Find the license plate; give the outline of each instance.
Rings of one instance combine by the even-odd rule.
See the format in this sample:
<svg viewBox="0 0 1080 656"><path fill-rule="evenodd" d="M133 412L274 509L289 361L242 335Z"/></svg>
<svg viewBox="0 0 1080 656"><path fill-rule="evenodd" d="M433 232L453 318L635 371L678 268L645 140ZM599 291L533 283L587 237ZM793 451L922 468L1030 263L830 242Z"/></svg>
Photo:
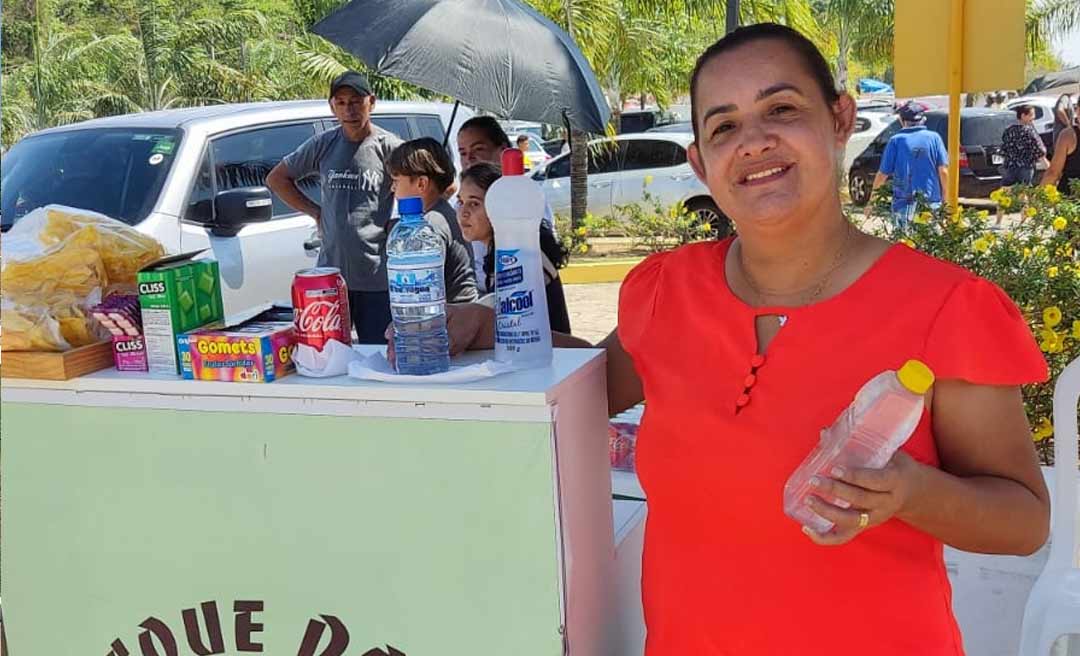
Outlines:
<svg viewBox="0 0 1080 656"><path fill-rule="evenodd" d="M998 154L993 154L991 157L991 161L993 165L1002 165L1004 160L1002 155Z"/></svg>

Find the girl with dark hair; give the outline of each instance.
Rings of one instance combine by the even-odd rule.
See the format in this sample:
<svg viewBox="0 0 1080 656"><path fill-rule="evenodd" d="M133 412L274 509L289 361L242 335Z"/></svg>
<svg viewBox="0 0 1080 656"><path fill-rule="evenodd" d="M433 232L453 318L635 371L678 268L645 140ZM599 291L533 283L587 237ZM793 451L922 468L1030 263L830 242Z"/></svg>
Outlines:
<svg viewBox="0 0 1080 656"><path fill-rule="evenodd" d="M500 168L485 161L468 168L461 176L457 217L465 239L472 242L482 242L487 249L476 273L478 290L481 295L494 293L495 252L494 245L495 235L484 204L487 191L501 176ZM540 241L551 330L563 333L570 333L570 322L564 292L558 270L565 264L567 253L548 230L540 228Z"/></svg>
<svg viewBox="0 0 1080 656"><path fill-rule="evenodd" d="M1019 386L1046 380L1048 368L1020 311L997 286L959 267L862 232L843 215L836 162L853 130L856 102L836 88L826 61L809 40L787 26L760 24L740 28L711 46L699 59L690 82L695 140L687 153L695 172L736 227L737 237L683 247L649 257L627 276L620 292L618 329L600 344L606 351L609 410L613 414L646 400L636 453L638 475L649 500L641 576L648 656L863 656L961 656L964 644L953 613L942 544L973 552L1030 555L1046 542L1050 502L1033 445ZM799 525L782 512L784 483L866 381L913 358L926 363L937 376L922 419L902 449L881 469L838 468L816 479L810 509L836 526L824 534ZM493 342L490 311L472 345L486 347ZM472 303L453 322L486 312ZM556 347L586 342L556 334Z"/></svg>

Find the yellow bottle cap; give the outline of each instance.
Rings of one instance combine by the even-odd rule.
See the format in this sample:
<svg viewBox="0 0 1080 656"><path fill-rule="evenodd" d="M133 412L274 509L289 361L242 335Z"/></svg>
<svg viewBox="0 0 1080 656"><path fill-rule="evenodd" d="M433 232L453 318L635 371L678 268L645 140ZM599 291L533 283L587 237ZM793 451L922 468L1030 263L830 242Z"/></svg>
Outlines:
<svg viewBox="0 0 1080 656"><path fill-rule="evenodd" d="M935 380L935 376L928 366L917 360L908 360L900 369L897 373L898 380L904 387L913 393L920 395L925 394L933 384Z"/></svg>

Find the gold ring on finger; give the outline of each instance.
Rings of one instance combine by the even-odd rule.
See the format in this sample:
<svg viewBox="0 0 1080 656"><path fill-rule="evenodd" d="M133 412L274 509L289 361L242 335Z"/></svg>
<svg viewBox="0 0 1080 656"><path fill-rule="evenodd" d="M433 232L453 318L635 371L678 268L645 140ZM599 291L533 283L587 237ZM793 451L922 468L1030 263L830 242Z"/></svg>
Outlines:
<svg viewBox="0 0 1080 656"><path fill-rule="evenodd" d="M858 522L858 527L860 530L868 527L870 520L870 514L867 512L860 512Z"/></svg>

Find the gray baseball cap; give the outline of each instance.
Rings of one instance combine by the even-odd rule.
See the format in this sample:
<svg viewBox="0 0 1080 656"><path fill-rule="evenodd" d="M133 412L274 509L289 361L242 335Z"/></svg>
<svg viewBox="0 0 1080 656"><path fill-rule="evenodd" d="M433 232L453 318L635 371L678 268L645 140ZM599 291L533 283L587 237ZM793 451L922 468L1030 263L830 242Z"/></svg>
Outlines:
<svg viewBox="0 0 1080 656"><path fill-rule="evenodd" d="M351 88L359 94L363 96L372 94L368 80L360 73L354 70L347 70L340 75L331 83L330 90L330 98L341 88Z"/></svg>

